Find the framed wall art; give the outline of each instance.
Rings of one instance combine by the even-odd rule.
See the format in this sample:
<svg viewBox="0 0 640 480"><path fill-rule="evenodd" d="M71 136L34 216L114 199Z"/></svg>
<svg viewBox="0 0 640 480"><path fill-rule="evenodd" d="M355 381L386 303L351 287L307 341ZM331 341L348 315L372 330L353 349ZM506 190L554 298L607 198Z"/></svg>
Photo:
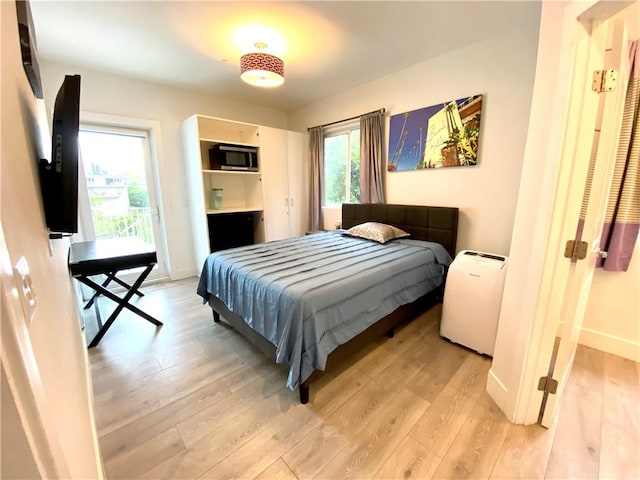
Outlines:
<svg viewBox="0 0 640 480"><path fill-rule="evenodd" d="M401 171L460 166L476 165L482 114L483 95L475 95L391 116L389 134L389 151L387 159L387 171Z"/></svg>

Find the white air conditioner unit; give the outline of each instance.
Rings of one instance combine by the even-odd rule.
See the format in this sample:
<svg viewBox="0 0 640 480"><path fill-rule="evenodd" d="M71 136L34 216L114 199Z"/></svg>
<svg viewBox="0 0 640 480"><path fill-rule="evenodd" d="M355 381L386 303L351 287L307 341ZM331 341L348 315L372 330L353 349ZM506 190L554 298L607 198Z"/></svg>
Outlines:
<svg viewBox="0 0 640 480"><path fill-rule="evenodd" d="M481 252L464 250L459 253L450 266L446 280L440 329L441 336L483 354L493 355L507 264L507 257Z"/></svg>

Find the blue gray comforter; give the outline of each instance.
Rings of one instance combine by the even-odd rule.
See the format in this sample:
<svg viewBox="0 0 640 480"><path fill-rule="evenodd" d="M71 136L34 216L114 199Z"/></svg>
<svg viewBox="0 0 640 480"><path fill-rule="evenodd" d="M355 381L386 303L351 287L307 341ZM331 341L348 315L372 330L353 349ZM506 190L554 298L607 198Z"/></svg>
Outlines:
<svg viewBox="0 0 640 480"><path fill-rule="evenodd" d="M287 386L292 390L307 379L315 369L323 370L329 353L402 305L413 301L442 284L444 268L453 260L440 244L408 239L395 240L383 245L370 241L341 235L339 230L216 252L207 257L196 292L206 301L209 294L217 297L233 312L242 317L247 324L276 346L276 362L290 365Z"/></svg>

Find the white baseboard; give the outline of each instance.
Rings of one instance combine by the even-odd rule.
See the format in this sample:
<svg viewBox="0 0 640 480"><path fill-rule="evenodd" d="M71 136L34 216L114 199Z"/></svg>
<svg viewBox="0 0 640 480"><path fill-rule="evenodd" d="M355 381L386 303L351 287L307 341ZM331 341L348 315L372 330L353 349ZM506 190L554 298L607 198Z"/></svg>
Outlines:
<svg viewBox="0 0 640 480"><path fill-rule="evenodd" d="M506 387L494 373L492 369L490 369L488 374L486 390L503 412L507 411L508 390Z"/></svg>
<svg viewBox="0 0 640 480"><path fill-rule="evenodd" d="M602 351L629 359L636 362L640 362L640 342L637 342L586 328L582 328L579 340L580 344Z"/></svg>
<svg viewBox="0 0 640 480"><path fill-rule="evenodd" d="M182 268L176 269L171 271L171 281L179 280L191 277L198 276L199 272L192 268Z"/></svg>

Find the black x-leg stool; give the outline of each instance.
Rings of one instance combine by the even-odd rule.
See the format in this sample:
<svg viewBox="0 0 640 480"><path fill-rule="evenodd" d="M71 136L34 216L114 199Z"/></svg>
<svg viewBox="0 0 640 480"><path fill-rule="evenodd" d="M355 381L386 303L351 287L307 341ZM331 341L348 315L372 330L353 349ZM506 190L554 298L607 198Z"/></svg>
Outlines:
<svg viewBox="0 0 640 480"><path fill-rule="evenodd" d="M95 293L86 305L85 309L91 306L99 295L103 295L117 303L117 307L103 324L96 304L96 314L99 328L98 332L90 343L89 348L96 346L111 326L122 310L126 308L157 326L164 324L129 302L134 294L141 296L140 287L157 262L157 256L155 251L137 239L123 238L110 239L73 243L70 248L68 262L69 270L74 278L93 289ZM140 267L144 268L134 283L130 285L116 277L118 272ZM124 297L119 297L106 288L111 281L114 281L127 289ZM107 275L106 280L100 284L94 281L89 277L101 274Z"/></svg>
<svg viewBox="0 0 640 480"><path fill-rule="evenodd" d="M117 271L114 271L105 273L106 277L105 281L100 285L106 289L111 281L114 281L128 290L132 290L132 286L128 284L122 280L116 277ZM102 292L96 291L96 292L86 304L85 303L84 309L90 308L94 303L97 298ZM133 293L141 297L145 294L135 289Z"/></svg>

